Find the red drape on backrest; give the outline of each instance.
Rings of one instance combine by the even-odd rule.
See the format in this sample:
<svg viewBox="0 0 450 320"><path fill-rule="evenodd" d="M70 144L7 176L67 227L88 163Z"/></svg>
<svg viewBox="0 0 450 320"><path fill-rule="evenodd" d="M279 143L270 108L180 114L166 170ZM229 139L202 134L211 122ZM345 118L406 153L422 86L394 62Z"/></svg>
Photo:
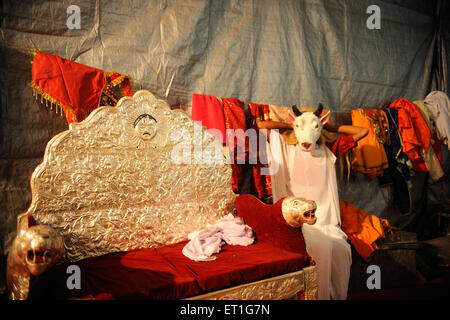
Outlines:
<svg viewBox="0 0 450 320"><path fill-rule="evenodd" d="M68 123L82 121L90 112L98 107L100 103L101 94L106 82L105 71L68 60L52 54L41 52L37 52L32 63L32 81L31 86L45 99L63 108Z"/></svg>
<svg viewBox="0 0 450 320"><path fill-rule="evenodd" d="M109 71L106 73L102 70L62 58L56 55L42 52L36 52L32 64L32 80L31 85L34 90L46 100L53 104L57 105L63 109L68 123L79 122L85 119L92 111L100 106L103 93L109 99L109 103L114 106L122 96L132 96L134 92L131 78L127 75L123 75L113 71ZM120 91L120 96L114 92L113 87L118 87Z"/></svg>

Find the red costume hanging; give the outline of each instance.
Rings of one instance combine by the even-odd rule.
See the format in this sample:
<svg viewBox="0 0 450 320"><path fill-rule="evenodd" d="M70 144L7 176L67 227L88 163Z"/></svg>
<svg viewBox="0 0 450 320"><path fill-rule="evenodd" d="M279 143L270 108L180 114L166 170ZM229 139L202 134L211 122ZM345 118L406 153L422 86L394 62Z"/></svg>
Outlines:
<svg viewBox="0 0 450 320"><path fill-rule="evenodd" d="M260 162L261 156L260 152L263 152L262 157L266 156L266 144L267 140L258 139L258 148L257 152L252 152L253 155L258 157L256 160L256 164L252 164L252 169L255 187L258 199L262 199L268 197L272 195L272 186L271 182L270 175L262 175L260 170L266 166ZM270 110L269 105L260 104L248 103L250 119L252 124L252 128L257 130L256 127L256 120L261 120L265 121L270 120ZM264 141L264 145L259 145L259 141Z"/></svg>
<svg viewBox="0 0 450 320"><path fill-rule="evenodd" d="M246 143L246 137L244 134L247 129L245 113L245 103L236 98L221 98L225 122L225 127L227 131L227 136L226 140L229 151L233 158L231 159L232 175L232 186L234 192L239 193L244 177L243 172L244 168L242 164L247 163L249 155L248 143ZM236 132L236 130L242 130L242 135Z"/></svg>
<svg viewBox="0 0 450 320"><path fill-rule="evenodd" d="M423 171L427 172L428 170L420 154L420 149L427 151L430 145L431 133L429 127L418 109L413 102L403 98L399 98L392 103L389 107L398 109L398 115L399 131L402 137L403 143L403 151L410 159L413 165L413 169L416 171Z"/></svg>
<svg viewBox="0 0 450 320"><path fill-rule="evenodd" d="M202 94L196 94L195 92L192 96L192 115L191 113L192 120L206 127L208 131L212 134L224 145L226 144L226 136L225 127L224 112L221 104L219 100L215 96Z"/></svg>

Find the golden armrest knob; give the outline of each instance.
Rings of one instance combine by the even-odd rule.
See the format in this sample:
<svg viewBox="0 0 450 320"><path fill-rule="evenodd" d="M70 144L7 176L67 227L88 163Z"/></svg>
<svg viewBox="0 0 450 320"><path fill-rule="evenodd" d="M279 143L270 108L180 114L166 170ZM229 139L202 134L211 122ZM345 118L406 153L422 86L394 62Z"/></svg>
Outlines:
<svg viewBox="0 0 450 320"><path fill-rule="evenodd" d="M295 227L300 227L305 223L311 225L315 224L317 220L315 213L317 206L314 201L292 196L288 196L283 200L282 205L282 213L285 220L290 226Z"/></svg>
<svg viewBox="0 0 450 320"><path fill-rule="evenodd" d="M28 292L30 275L39 276L47 270L54 266L59 259L64 256L64 248L63 239L55 229L45 225L35 225L19 233L14 240L9 253L7 263L7 281L10 294L13 299L26 299Z"/></svg>

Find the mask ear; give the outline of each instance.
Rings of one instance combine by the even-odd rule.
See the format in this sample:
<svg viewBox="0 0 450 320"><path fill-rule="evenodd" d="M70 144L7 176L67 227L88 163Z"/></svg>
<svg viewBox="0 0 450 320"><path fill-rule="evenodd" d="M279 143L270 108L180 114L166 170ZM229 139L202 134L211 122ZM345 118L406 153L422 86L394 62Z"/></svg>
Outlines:
<svg viewBox="0 0 450 320"><path fill-rule="evenodd" d="M330 114L330 111L328 111L325 115L320 118L320 122L322 126L328 122Z"/></svg>
<svg viewBox="0 0 450 320"><path fill-rule="evenodd" d="M295 118L291 113L289 110L288 115L289 119L293 124L295 120Z"/></svg>

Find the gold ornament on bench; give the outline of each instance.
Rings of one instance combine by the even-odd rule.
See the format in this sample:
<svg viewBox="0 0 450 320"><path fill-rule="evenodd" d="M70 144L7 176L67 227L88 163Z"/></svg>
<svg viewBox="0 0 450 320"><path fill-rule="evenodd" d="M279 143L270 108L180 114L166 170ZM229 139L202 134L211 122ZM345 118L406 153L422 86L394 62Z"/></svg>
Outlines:
<svg viewBox="0 0 450 320"><path fill-rule="evenodd" d="M315 214L317 207L316 203L314 201L292 196L288 196L283 200L282 205L282 213L285 220L290 226L295 227L300 227L305 223L311 225L315 224L317 218Z"/></svg>
<svg viewBox="0 0 450 320"><path fill-rule="evenodd" d="M11 299L25 299L27 296L27 291L22 290L22 288L28 289L30 281L30 274L34 276L38 276L51 268L60 258L64 256L64 247L62 237L53 228L43 225L37 225L29 228L16 237L11 247L8 257L7 280L8 288L11 293Z"/></svg>
<svg viewBox="0 0 450 320"><path fill-rule="evenodd" d="M38 276L63 257L73 262L114 252L125 252L141 248L153 248L178 243L188 239L188 234L202 229L235 211L236 194L232 190L231 180L232 170L228 160L224 157L222 144L203 127L196 124L180 110L172 110L165 101L156 99L149 91L140 90L131 97L123 97L114 108L107 106L96 109L83 121L69 124L69 129L53 137L47 145L43 160L34 171L31 178L32 201L28 210L18 216L18 232L8 258L8 273L9 291L12 299L27 299L30 286L30 274ZM315 267L308 267L291 273L226 289L223 297L248 298L252 297L283 298L303 292L306 298L316 298ZM299 216L297 211L301 203L291 202L286 214L294 223L307 222L315 217ZM303 209L313 215L307 204ZM217 297L218 291L210 297Z"/></svg>

